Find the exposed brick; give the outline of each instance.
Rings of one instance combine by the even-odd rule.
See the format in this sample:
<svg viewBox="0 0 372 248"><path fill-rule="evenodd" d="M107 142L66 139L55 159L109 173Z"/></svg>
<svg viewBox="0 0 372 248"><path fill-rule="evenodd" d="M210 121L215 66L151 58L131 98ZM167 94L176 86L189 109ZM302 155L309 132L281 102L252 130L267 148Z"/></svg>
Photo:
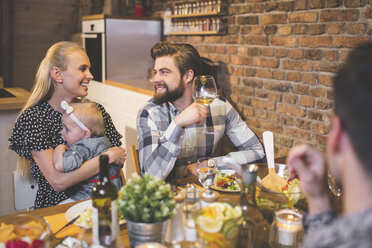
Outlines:
<svg viewBox="0 0 372 248"><path fill-rule="evenodd" d="M308 8L311 9L323 8L324 6L324 2L321 0L310 0L308 3Z"/></svg>
<svg viewBox="0 0 372 248"><path fill-rule="evenodd" d="M287 14L269 14L267 15L261 15L260 17L261 23L262 25L273 24L285 24L287 21Z"/></svg>
<svg viewBox="0 0 372 248"><path fill-rule="evenodd" d="M280 118L280 115L276 113L269 112L268 115L268 120L272 121L273 122L277 122L275 123L279 122Z"/></svg>
<svg viewBox="0 0 372 248"><path fill-rule="evenodd" d="M347 25L346 30L347 33L350 34L357 34L361 35L361 34L365 33L365 29L366 25L362 23L358 23L356 24L351 24Z"/></svg>
<svg viewBox="0 0 372 248"><path fill-rule="evenodd" d="M254 57L253 62L254 65L256 66L265 67L274 68L278 67L279 62L278 59L272 58L266 58Z"/></svg>
<svg viewBox="0 0 372 248"><path fill-rule="evenodd" d="M297 82L301 80L301 74L297 72L288 72L286 75L286 80L288 81Z"/></svg>
<svg viewBox="0 0 372 248"><path fill-rule="evenodd" d="M341 63L331 62L326 62L314 61L314 71L332 72L334 73L338 72L341 65Z"/></svg>
<svg viewBox="0 0 372 248"><path fill-rule="evenodd" d="M271 78L271 72L269 70L265 69L256 69L256 77L263 78Z"/></svg>
<svg viewBox="0 0 372 248"><path fill-rule="evenodd" d="M244 75L247 76L252 76L252 77L256 75L256 69L254 68L245 68L244 71Z"/></svg>
<svg viewBox="0 0 372 248"><path fill-rule="evenodd" d="M301 119L297 118L294 122L294 126L295 126L301 129L308 130L310 129L310 121L305 119Z"/></svg>
<svg viewBox="0 0 372 248"><path fill-rule="evenodd" d="M288 49L278 48L277 47L275 56L279 58L286 57L288 54Z"/></svg>
<svg viewBox="0 0 372 248"><path fill-rule="evenodd" d="M293 33L296 34L306 34L308 31L308 25L300 24L299 25L295 25L293 28Z"/></svg>
<svg viewBox="0 0 372 248"><path fill-rule="evenodd" d="M272 78L278 80L283 80L285 75L284 71L282 71L274 70L272 73Z"/></svg>
<svg viewBox="0 0 372 248"><path fill-rule="evenodd" d="M240 27L239 25L230 25L229 27L228 25L227 31L228 33L235 34L239 33Z"/></svg>
<svg viewBox="0 0 372 248"><path fill-rule="evenodd" d="M296 104L298 99L299 98L295 95L286 93L284 94L283 95L283 99L285 103L294 104Z"/></svg>
<svg viewBox="0 0 372 248"><path fill-rule="evenodd" d="M364 13L366 19L367 17L368 19L372 18L372 8L370 7L365 10L365 15Z"/></svg>
<svg viewBox="0 0 372 248"><path fill-rule="evenodd" d="M263 109L271 111L275 110L275 103L271 101L259 99L260 98L252 98L251 103L252 106L261 109Z"/></svg>
<svg viewBox="0 0 372 248"><path fill-rule="evenodd" d="M236 95L240 95L241 93L242 91L243 93L244 88L243 86L237 85L233 85L231 88L231 90L232 94Z"/></svg>
<svg viewBox="0 0 372 248"><path fill-rule="evenodd" d="M329 61L337 61L338 59L338 51L336 50L326 50L322 51L323 58Z"/></svg>
<svg viewBox="0 0 372 248"><path fill-rule="evenodd" d="M261 26L253 26L251 29L251 33L254 35L259 35L263 34L263 27Z"/></svg>
<svg viewBox="0 0 372 248"><path fill-rule="evenodd" d="M289 12L293 11L294 3L293 1L289 1L285 2L279 2L278 10L284 12Z"/></svg>
<svg viewBox="0 0 372 248"><path fill-rule="evenodd" d="M209 53L214 53L215 51L216 46L215 48L215 46L207 45L199 45L197 49L198 49L199 52L204 53L202 52Z"/></svg>
<svg viewBox="0 0 372 248"><path fill-rule="evenodd" d="M267 25L266 27L265 25L264 32L266 35L271 35L276 34L276 33L278 29L279 28L275 25Z"/></svg>
<svg viewBox="0 0 372 248"><path fill-rule="evenodd" d="M244 96L239 96L239 102L240 104L250 106L251 104L252 97Z"/></svg>
<svg viewBox="0 0 372 248"><path fill-rule="evenodd" d="M283 82L271 80L266 80L264 83L264 87L265 89L277 91L282 92L289 92L290 88L291 88L290 83L286 82Z"/></svg>
<svg viewBox="0 0 372 248"><path fill-rule="evenodd" d="M324 10L326 11L322 11L320 16L321 22L326 22L345 21L356 21L358 18L358 11L356 10Z"/></svg>
<svg viewBox="0 0 372 248"><path fill-rule="evenodd" d="M255 92L255 96L259 98L268 98L269 92L267 90L261 89L257 89Z"/></svg>
<svg viewBox="0 0 372 248"><path fill-rule="evenodd" d="M328 8L336 7L341 6L342 2L342 0L325 0L325 7Z"/></svg>
<svg viewBox="0 0 372 248"><path fill-rule="evenodd" d="M261 127L265 130L270 130L274 133L282 133L283 127L281 125L273 123L266 121L261 121Z"/></svg>
<svg viewBox="0 0 372 248"><path fill-rule="evenodd" d="M311 130L319 134L325 135L323 134L328 134L330 129L330 125L327 125L323 123L319 122L313 122L311 125Z"/></svg>
<svg viewBox="0 0 372 248"><path fill-rule="evenodd" d="M297 46L297 42L298 42L296 37L281 37L273 36L271 37L270 38L270 43L273 45L278 46L293 47Z"/></svg>
<svg viewBox="0 0 372 248"><path fill-rule="evenodd" d="M244 72L244 69L241 67L236 68L236 66L233 70L232 74L235 76L243 76Z"/></svg>
<svg viewBox="0 0 372 248"><path fill-rule="evenodd" d="M262 55L265 56L270 57L274 56L275 49L274 48L270 48L270 47L268 48L262 48Z"/></svg>
<svg viewBox="0 0 372 248"><path fill-rule="evenodd" d="M235 46L227 46L226 49L226 53L231 55L236 54L237 54L238 50L239 49Z"/></svg>
<svg viewBox="0 0 372 248"><path fill-rule="evenodd" d="M266 3L264 6L264 8L265 12L269 12L273 11L278 10L278 3L276 2L268 2L270 3Z"/></svg>
<svg viewBox="0 0 372 248"><path fill-rule="evenodd" d="M224 38L224 42L230 44L236 44L238 40L238 36L234 35L235 36L225 36Z"/></svg>
<svg viewBox="0 0 372 248"><path fill-rule="evenodd" d="M293 12L288 14L289 23L314 23L317 21L318 17L318 13L316 12L312 12L294 13Z"/></svg>
<svg viewBox="0 0 372 248"><path fill-rule="evenodd" d="M283 134L287 136L290 136L294 137L299 138L299 137L304 140L309 140L311 135L309 131L303 130L296 128L288 127L284 127L283 130Z"/></svg>
<svg viewBox="0 0 372 248"><path fill-rule="evenodd" d="M333 84L333 76L325 75L318 75L318 79L320 84L331 87Z"/></svg>
<svg viewBox="0 0 372 248"><path fill-rule="evenodd" d="M327 89L327 99L334 100L334 90L332 89Z"/></svg>
<svg viewBox="0 0 372 248"><path fill-rule="evenodd" d="M282 95L282 93L278 92L270 92L268 98L269 100L277 102L281 101Z"/></svg>
<svg viewBox="0 0 372 248"><path fill-rule="evenodd" d="M345 0L345 4L344 2L345 7L362 7L363 5L363 1L361 0Z"/></svg>
<svg viewBox="0 0 372 248"><path fill-rule="evenodd" d="M309 96L320 97L325 98L327 93L327 90L322 88L317 87L313 87L309 89Z"/></svg>
<svg viewBox="0 0 372 248"><path fill-rule="evenodd" d="M266 45L267 43L267 37L259 36L247 36L246 39L246 43L252 45Z"/></svg>
<svg viewBox="0 0 372 248"><path fill-rule="evenodd" d="M326 144L328 139L326 135L321 135L313 134L311 138L312 139L310 140L316 144ZM317 149L322 151L323 148L323 152L326 148L326 146L317 146L316 150Z"/></svg>
<svg viewBox="0 0 372 248"><path fill-rule="evenodd" d="M280 119L280 123L283 125L292 126L294 123L294 118L290 116L286 115L282 116Z"/></svg>
<svg viewBox="0 0 372 248"><path fill-rule="evenodd" d="M261 54L261 48L257 47L252 47L248 49L248 55L253 56L260 56Z"/></svg>
<svg viewBox="0 0 372 248"><path fill-rule="evenodd" d="M254 6L253 4L251 9L252 13L263 13L264 11L264 9L263 4L255 4ZM260 2L259 0L258 2Z"/></svg>
<svg viewBox="0 0 372 248"><path fill-rule="evenodd" d="M242 56L235 55L231 56L231 64L236 65L247 65L251 64L252 60L252 58L251 57L243 56Z"/></svg>
<svg viewBox="0 0 372 248"><path fill-rule="evenodd" d="M329 47L331 43L331 37L327 36L316 36L314 37L300 37L299 42L301 46L308 47Z"/></svg>
<svg viewBox="0 0 372 248"><path fill-rule="evenodd" d="M299 84L292 84L292 91L294 94L307 95L309 90L309 87L305 85Z"/></svg>
<svg viewBox="0 0 372 248"><path fill-rule="evenodd" d="M191 36L187 37L187 42L192 43L198 43L202 42L203 38L199 36Z"/></svg>
<svg viewBox="0 0 372 248"><path fill-rule="evenodd" d="M237 24L240 25L247 25L245 24L251 25L255 25L259 23L259 19L258 16L238 16L237 19Z"/></svg>
<svg viewBox="0 0 372 248"><path fill-rule="evenodd" d="M238 46L238 48L236 49L238 49L237 53L240 55L247 55L248 53L248 47L244 46Z"/></svg>
<svg viewBox="0 0 372 248"><path fill-rule="evenodd" d="M262 88L263 84L263 83L261 79L253 78L245 78L244 80L243 78L243 83L246 87L247 86L255 88Z"/></svg>
<svg viewBox="0 0 372 248"><path fill-rule="evenodd" d="M350 50L344 50L340 51L340 59L341 61L345 61L347 58L349 54Z"/></svg>
<svg viewBox="0 0 372 248"><path fill-rule="evenodd" d="M310 85L315 85L317 81L317 75L315 74L307 73L303 73L302 76L302 82Z"/></svg>
<svg viewBox="0 0 372 248"><path fill-rule="evenodd" d="M290 35L292 32L292 27L290 26L279 26L278 29L278 34L284 36Z"/></svg>
<svg viewBox="0 0 372 248"><path fill-rule="evenodd" d="M284 146L290 148L291 148L293 144L293 140L292 138L280 137L279 140L279 145Z"/></svg>
<svg viewBox="0 0 372 248"><path fill-rule="evenodd" d="M323 100L317 99L315 107L320 110L327 110L332 108L332 105L333 107L332 101L327 100Z"/></svg>
<svg viewBox="0 0 372 248"><path fill-rule="evenodd" d="M294 10L303 10L307 8L306 2L308 1L304 0L295 0L294 5Z"/></svg>
<svg viewBox="0 0 372 248"><path fill-rule="evenodd" d="M257 118L263 119L267 119L267 112L266 110L256 109L255 111L255 115L253 115Z"/></svg>
<svg viewBox="0 0 372 248"><path fill-rule="evenodd" d="M310 61L306 61L292 60L283 60L282 65L283 69L293 70L302 71L311 71L312 69L312 65Z"/></svg>
<svg viewBox="0 0 372 248"><path fill-rule="evenodd" d="M251 32L251 26L241 26L240 29L240 34L244 34L242 35L246 34L250 34Z"/></svg>
<svg viewBox="0 0 372 248"><path fill-rule="evenodd" d="M230 61L230 57L231 56L222 54L218 54L216 55L210 55L207 57L211 60L215 62L218 62L228 64ZM202 56L206 57L205 56L201 54L201 56Z"/></svg>
<svg viewBox="0 0 372 248"><path fill-rule="evenodd" d="M324 34L325 32L325 25L323 24L316 24L312 25L309 25L309 34L314 35Z"/></svg>
<svg viewBox="0 0 372 248"><path fill-rule="evenodd" d="M301 49L291 49L293 50L289 50L289 52L288 57L292 59L302 59L303 57L303 50Z"/></svg>
<svg viewBox="0 0 372 248"><path fill-rule="evenodd" d="M343 32L344 27L344 23L331 23L333 24L328 24L326 25L327 33L330 34L339 34Z"/></svg>
<svg viewBox="0 0 372 248"><path fill-rule="evenodd" d="M254 116L255 109L250 107L244 106L243 111L244 116ZM251 125L250 127L252 127Z"/></svg>
<svg viewBox="0 0 372 248"><path fill-rule="evenodd" d="M314 106L314 103L315 101L313 97L305 96L301 96L299 99L298 104L303 106L312 107Z"/></svg>
<svg viewBox="0 0 372 248"><path fill-rule="evenodd" d="M225 47L223 46L217 46L215 52L218 53L223 53L221 54L225 53Z"/></svg>
<svg viewBox="0 0 372 248"><path fill-rule="evenodd" d="M315 60L319 60L321 57L321 50L317 49L306 49L308 50L304 50L304 58L306 59Z"/></svg>
<svg viewBox="0 0 372 248"><path fill-rule="evenodd" d="M243 95L250 96L254 96L255 94L255 89L250 87L244 87L243 94Z"/></svg>

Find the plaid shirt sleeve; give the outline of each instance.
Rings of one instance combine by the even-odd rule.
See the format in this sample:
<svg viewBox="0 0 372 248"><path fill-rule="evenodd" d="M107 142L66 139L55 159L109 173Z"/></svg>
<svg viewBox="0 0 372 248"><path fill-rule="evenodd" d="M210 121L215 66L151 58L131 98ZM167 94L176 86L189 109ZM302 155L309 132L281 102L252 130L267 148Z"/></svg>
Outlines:
<svg viewBox="0 0 372 248"><path fill-rule="evenodd" d="M137 120L137 130L139 149L139 157L141 169L141 174L148 173L154 176L164 179L167 177L172 170L177 159L177 156L181 148L182 137L184 133L184 128L177 126L172 120L169 125L169 119L165 112L157 111L157 108L151 108L151 104L149 104L139 112Z"/></svg>
<svg viewBox="0 0 372 248"><path fill-rule="evenodd" d="M247 125L240 117L238 113L228 101L223 99L227 103L225 104L226 108L225 110L226 112L225 133L238 151L229 153L227 156L231 158L240 164L244 164L258 162L262 162L265 156L264 149L259 139L256 135ZM223 157L216 157L218 164L222 164Z"/></svg>

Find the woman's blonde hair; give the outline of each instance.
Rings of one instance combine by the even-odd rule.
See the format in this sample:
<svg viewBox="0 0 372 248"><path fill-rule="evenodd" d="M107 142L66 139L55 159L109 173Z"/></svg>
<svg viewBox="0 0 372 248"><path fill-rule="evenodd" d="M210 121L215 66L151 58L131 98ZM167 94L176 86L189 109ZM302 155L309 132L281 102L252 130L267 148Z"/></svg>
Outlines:
<svg viewBox="0 0 372 248"><path fill-rule="evenodd" d="M91 137L99 137L104 135L104 120L102 114L97 107L96 103L90 102L81 102L77 103L70 103L70 106L73 107L73 113L91 132Z"/></svg>
<svg viewBox="0 0 372 248"><path fill-rule="evenodd" d="M37 72L35 78L34 84L32 89L31 94L28 100L20 113L21 114L26 110L42 101L46 101L50 99L54 92L55 88L53 79L50 74L50 70L54 65L63 71L67 69L67 67L69 60L69 55L75 52L80 51L85 51L81 46L76 43L68 41L62 41L57 43L56 43L49 48L44 58L40 64ZM17 169L16 169L22 178L31 178L30 161L18 155Z"/></svg>

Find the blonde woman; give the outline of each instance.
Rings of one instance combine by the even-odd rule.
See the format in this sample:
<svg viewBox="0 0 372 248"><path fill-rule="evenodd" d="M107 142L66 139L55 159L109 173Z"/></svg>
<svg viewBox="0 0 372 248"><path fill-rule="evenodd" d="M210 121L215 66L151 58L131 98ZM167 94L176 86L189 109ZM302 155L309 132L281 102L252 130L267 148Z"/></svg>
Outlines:
<svg viewBox="0 0 372 248"><path fill-rule="evenodd" d="M93 79L90 69L89 59L84 49L75 43L65 41L57 43L50 47L37 72L34 86L30 97L15 123L8 147L19 155L19 162L16 169L25 177L32 174L39 186L35 201L35 208L41 208L56 205L70 197L71 193L70 187L83 181L99 173L99 161L97 156L87 161L79 168L67 173L59 172L53 165L54 148L58 145L64 143L61 134L62 126L61 119L64 112L60 105L61 101L74 102L81 101L87 94L89 82ZM116 130L112 122L111 118L101 105L97 105L104 119L105 129L105 135L112 146L105 152L109 157L109 162L122 166L126 158L125 148L121 148L120 134Z"/></svg>

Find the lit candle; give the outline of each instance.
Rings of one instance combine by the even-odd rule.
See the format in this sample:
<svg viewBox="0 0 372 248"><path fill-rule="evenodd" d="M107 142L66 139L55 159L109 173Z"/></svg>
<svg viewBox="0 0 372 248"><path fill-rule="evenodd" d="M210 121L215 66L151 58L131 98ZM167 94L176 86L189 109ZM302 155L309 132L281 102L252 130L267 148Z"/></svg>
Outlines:
<svg viewBox="0 0 372 248"><path fill-rule="evenodd" d="M279 210L276 214L277 235L277 243L281 245L290 246L298 245L298 241L299 235L303 236L302 221L302 214L299 212L293 209L281 209L283 210Z"/></svg>

